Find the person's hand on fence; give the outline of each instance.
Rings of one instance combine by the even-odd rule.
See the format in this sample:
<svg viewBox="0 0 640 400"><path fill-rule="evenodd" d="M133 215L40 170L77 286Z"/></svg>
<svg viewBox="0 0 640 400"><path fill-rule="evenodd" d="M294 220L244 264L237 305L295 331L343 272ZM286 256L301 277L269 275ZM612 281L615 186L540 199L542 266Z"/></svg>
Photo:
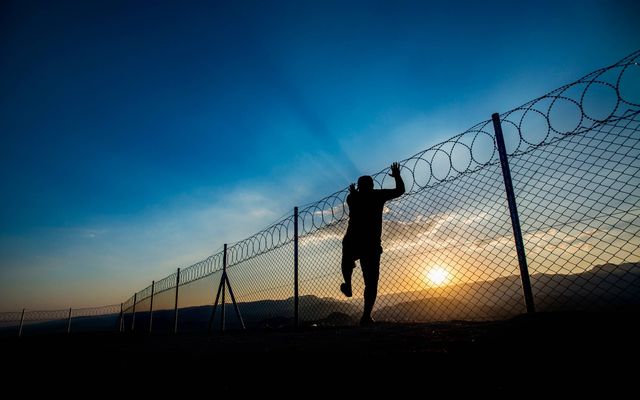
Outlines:
<svg viewBox="0 0 640 400"><path fill-rule="evenodd" d="M351 185L350 183L349 190L350 194L352 194L356 193L356 187L354 183L352 183Z"/></svg>
<svg viewBox="0 0 640 400"><path fill-rule="evenodd" d="M390 176L395 178L400 177L400 166L398 162L394 162L391 166L391 173L389 174Z"/></svg>

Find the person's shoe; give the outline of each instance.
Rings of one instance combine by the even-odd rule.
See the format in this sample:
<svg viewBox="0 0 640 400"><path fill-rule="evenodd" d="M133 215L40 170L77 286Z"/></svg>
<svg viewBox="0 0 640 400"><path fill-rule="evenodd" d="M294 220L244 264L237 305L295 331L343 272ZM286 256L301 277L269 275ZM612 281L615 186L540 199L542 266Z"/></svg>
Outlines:
<svg viewBox="0 0 640 400"><path fill-rule="evenodd" d="M363 316L360 321L360 326L370 326L375 324L375 320L369 316L370 317L365 317Z"/></svg>
<svg viewBox="0 0 640 400"><path fill-rule="evenodd" d="M352 290L351 285L347 285L346 283L342 283L340 286L340 291L347 297L352 297Z"/></svg>

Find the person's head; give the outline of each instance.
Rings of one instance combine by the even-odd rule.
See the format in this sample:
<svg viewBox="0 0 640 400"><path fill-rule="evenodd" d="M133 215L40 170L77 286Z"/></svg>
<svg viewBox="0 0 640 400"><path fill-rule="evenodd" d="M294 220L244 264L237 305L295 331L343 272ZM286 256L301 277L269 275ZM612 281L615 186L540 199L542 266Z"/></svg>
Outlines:
<svg viewBox="0 0 640 400"><path fill-rule="evenodd" d="M358 180L358 191L363 192L373 191L374 185L373 180L371 176L361 176Z"/></svg>

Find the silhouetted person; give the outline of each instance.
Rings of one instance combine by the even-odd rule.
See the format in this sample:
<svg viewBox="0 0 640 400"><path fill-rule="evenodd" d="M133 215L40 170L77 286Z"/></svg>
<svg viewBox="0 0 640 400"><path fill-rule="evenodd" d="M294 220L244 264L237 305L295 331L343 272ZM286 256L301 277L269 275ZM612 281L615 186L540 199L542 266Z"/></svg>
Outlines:
<svg viewBox="0 0 640 400"><path fill-rule="evenodd" d="M359 258L365 284L364 297L365 301L363 315L360 322L361 325L367 325L373 322L371 314L377 295L377 290L379 275L381 248L382 216L385 201L401 196L405 191L405 186L400 174L400 167L398 163L392 163L390 176L395 179L396 189L388 189L374 190L373 180L371 176L361 176L358 180L357 191L354 184L350 185L347 201L349 208L349 219L347 231L343 240L342 269L344 283L340 285L340 290L348 297L352 296L351 278L356 262Z"/></svg>

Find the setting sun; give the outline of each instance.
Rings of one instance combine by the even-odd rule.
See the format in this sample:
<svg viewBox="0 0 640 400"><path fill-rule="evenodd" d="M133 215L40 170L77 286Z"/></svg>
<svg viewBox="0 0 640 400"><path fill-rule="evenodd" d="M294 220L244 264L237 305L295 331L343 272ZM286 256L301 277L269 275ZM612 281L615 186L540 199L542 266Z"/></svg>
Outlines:
<svg viewBox="0 0 640 400"><path fill-rule="evenodd" d="M443 267L439 266L434 266L426 271L426 276L430 283L434 285L442 285L449 280L449 274Z"/></svg>

